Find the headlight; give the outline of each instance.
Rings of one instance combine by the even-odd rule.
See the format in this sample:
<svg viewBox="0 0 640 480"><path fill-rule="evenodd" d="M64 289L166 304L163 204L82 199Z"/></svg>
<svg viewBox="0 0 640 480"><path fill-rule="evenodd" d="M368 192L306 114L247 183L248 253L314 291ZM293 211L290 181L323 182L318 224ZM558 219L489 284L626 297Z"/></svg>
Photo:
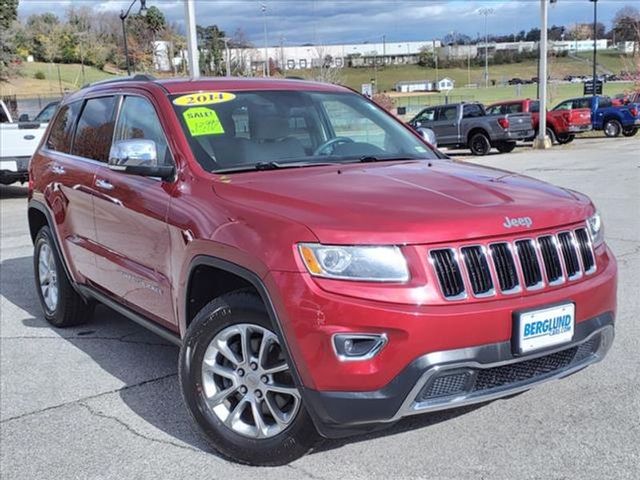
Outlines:
<svg viewBox="0 0 640 480"><path fill-rule="evenodd" d="M332 246L316 244L299 244L298 248L303 261L309 272L315 276L336 279L382 282L406 282L409 278L409 273L406 261L400 249L395 246Z"/></svg>
<svg viewBox="0 0 640 480"><path fill-rule="evenodd" d="M604 228L600 214L597 212L587 219L587 224L592 241L594 247L600 244L604 241Z"/></svg>

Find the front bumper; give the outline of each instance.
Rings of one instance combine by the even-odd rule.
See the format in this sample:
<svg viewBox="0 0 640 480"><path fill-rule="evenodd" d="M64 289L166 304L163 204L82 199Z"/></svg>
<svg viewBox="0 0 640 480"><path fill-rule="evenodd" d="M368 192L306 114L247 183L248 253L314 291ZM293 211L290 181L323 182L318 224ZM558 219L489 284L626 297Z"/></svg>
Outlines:
<svg viewBox="0 0 640 480"><path fill-rule="evenodd" d="M412 362L395 379L382 389L369 392L324 392L308 389L303 391L306 404L321 434L333 438L364 432L387 426L405 416L453 408L489 401L522 392L542 383L567 376L601 360L611 347L614 337L614 316L611 311L577 324L572 343L522 356L513 355L511 342L505 342L426 354Z"/></svg>

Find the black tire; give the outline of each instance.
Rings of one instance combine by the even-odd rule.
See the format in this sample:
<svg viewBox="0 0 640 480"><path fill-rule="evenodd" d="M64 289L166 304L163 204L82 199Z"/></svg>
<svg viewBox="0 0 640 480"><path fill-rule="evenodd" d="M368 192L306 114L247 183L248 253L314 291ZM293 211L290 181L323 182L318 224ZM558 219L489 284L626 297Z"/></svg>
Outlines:
<svg viewBox="0 0 640 480"><path fill-rule="evenodd" d="M635 136L638 132L639 128L637 127L630 127L622 130L622 135L626 137L631 137Z"/></svg>
<svg viewBox="0 0 640 480"><path fill-rule="evenodd" d="M490 140L486 134L482 132L477 132L470 137L468 146L474 156L483 156L489 153L491 149L491 145Z"/></svg>
<svg viewBox="0 0 640 480"><path fill-rule="evenodd" d="M604 122L603 129L606 136L610 138L614 138L619 136L622 132L622 125L618 120L614 119L609 119Z"/></svg>
<svg viewBox="0 0 640 480"><path fill-rule="evenodd" d="M496 145L497 150L501 153L509 153L513 151L516 147L516 143L514 142L505 142Z"/></svg>
<svg viewBox="0 0 640 480"><path fill-rule="evenodd" d="M241 435L224 424L207 404L203 393L202 366L204 355L212 339L225 328L239 324L251 324L260 326L273 332L275 330L260 298L255 294L241 290L224 295L208 303L195 317L188 329L180 352L179 363L179 378L183 397L192 419L212 449L222 456L238 463L260 466L274 466L287 464L306 454L318 441L319 437L311 419L302 402L296 416L284 430L273 437L258 439Z"/></svg>
<svg viewBox="0 0 640 480"><path fill-rule="evenodd" d="M561 134L556 137L558 144L562 145L567 144L573 142L575 138L575 134L568 134L564 133L566 134Z"/></svg>
<svg viewBox="0 0 640 480"><path fill-rule="evenodd" d="M557 143L558 141L558 139L556 137L556 132L553 131L553 128L551 128L547 127L547 132L546 130L547 135L551 140L551 144Z"/></svg>
<svg viewBox="0 0 640 480"><path fill-rule="evenodd" d="M59 328L75 326L85 323L91 318L94 304L85 302L81 296L75 291L66 275L65 270L55 245L50 228L44 225L36 235L34 250L34 273L36 289L44 314L45 319L52 325ZM39 268L40 257L45 246L52 255L55 267L55 274L58 290L56 308L50 308L46 303L40 283Z"/></svg>

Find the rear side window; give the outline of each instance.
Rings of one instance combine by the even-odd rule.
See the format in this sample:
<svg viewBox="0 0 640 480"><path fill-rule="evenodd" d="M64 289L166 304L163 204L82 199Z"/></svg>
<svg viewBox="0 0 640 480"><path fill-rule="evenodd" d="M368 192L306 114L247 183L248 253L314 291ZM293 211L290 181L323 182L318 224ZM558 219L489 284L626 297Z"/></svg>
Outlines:
<svg viewBox="0 0 640 480"><path fill-rule="evenodd" d="M73 154L79 156L103 162L107 162L114 129L114 113L115 97L101 97L87 100L80 116L77 127L72 152Z"/></svg>
<svg viewBox="0 0 640 480"><path fill-rule="evenodd" d="M540 106L538 101L535 101L530 103L530 112L533 113L538 113L540 110Z"/></svg>
<svg viewBox="0 0 640 480"><path fill-rule="evenodd" d="M507 106L506 114L518 113L522 113L523 109L522 107L522 103L515 103Z"/></svg>
<svg viewBox="0 0 640 480"><path fill-rule="evenodd" d="M82 102L78 101L68 105L64 105L56 117L51 129L49 137L47 141L47 148L56 151L64 153L70 153L73 134L73 128Z"/></svg>
<svg viewBox="0 0 640 480"><path fill-rule="evenodd" d="M612 102L610 98L608 97L601 97L598 104L600 108L607 108L612 106Z"/></svg>
<svg viewBox="0 0 640 480"><path fill-rule="evenodd" d="M440 107L438 115L438 121L452 121L457 120L457 109L456 105L451 107Z"/></svg>
<svg viewBox="0 0 640 480"><path fill-rule="evenodd" d="M496 105L489 107L486 111L487 115L497 115L502 113L503 111L503 106L501 105Z"/></svg>
<svg viewBox="0 0 640 480"><path fill-rule="evenodd" d="M463 118L473 118L482 116L483 114L482 110L480 106L476 104L471 104L467 105L464 105L463 110ZM451 118L446 118L449 119Z"/></svg>
<svg viewBox="0 0 640 480"><path fill-rule="evenodd" d="M585 108L589 109L591 106L591 102L589 98L580 98L582 99L577 99L573 101L573 108L576 109Z"/></svg>

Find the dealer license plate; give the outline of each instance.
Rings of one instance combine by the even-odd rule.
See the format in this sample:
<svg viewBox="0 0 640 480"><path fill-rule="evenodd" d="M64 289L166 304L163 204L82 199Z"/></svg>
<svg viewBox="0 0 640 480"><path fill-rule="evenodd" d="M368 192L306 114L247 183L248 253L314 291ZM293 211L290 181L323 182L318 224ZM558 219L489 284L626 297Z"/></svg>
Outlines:
<svg viewBox="0 0 640 480"><path fill-rule="evenodd" d="M519 313L516 318L517 350L522 354L537 350L546 348L571 341L573 337L575 325L575 305L571 303L561 305L542 309Z"/></svg>

